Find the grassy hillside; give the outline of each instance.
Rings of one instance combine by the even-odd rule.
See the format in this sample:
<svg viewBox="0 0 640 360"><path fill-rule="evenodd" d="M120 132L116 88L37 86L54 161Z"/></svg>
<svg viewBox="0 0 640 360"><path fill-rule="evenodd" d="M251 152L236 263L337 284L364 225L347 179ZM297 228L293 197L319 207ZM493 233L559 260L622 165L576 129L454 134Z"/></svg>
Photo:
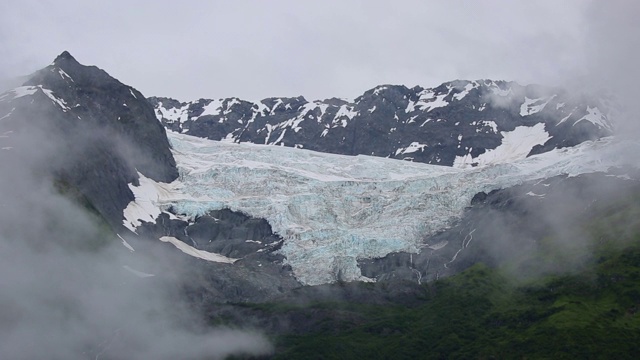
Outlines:
<svg viewBox="0 0 640 360"><path fill-rule="evenodd" d="M637 311L640 304L640 247L634 246L600 261L595 272L561 276L550 276L534 284L515 286L497 270L477 265L452 278L437 282L429 287L429 296L421 306L410 308L342 306L341 312L353 312L348 317L367 318L366 322L353 326L342 324L326 324L326 330L311 334L283 336L277 341L283 351L278 358L380 358L576 358L634 358L640 351L640 316Z"/></svg>

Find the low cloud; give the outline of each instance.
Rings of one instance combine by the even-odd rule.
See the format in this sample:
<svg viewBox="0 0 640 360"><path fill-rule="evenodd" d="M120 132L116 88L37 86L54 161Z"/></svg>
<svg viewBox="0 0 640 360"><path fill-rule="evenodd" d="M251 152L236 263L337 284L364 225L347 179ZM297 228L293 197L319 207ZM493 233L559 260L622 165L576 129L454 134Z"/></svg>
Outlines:
<svg viewBox="0 0 640 360"><path fill-rule="evenodd" d="M0 151L0 289L0 346L3 358L12 359L176 359L223 358L231 354L263 355L273 351L270 342L259 332L225 328L213 328L204 322L201 314L194 313L180 292L181 282L188 276L187 265L162 245L135 238L128 239L137 251L131 252L87 209L59 194L60 189L55 187L47 163L61 164L66 156L54 135L27 126L0 139L15 146ZM27 124L33 119L20 119Z"/></svg>

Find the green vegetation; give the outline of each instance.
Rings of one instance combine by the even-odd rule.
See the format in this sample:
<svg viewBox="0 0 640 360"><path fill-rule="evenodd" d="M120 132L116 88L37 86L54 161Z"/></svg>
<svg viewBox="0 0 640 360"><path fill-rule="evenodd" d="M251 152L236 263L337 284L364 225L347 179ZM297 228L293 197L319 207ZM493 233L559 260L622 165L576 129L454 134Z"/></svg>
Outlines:
<svg viewBox="0 0 640 360"><path fill-rule="evenodd" d="M78 209L77 212L68 213L68 211L64 211L63 214L55 214L50 217L52 222L50 226L52 232L59 231L68 236L59 236L58 240L65 239L65 241L59 241L58 245L65 246L68 250L91 251L100 250L112 242L115 237L114 231L107 221L93 205L89 199L78 189L63 179L58 178L53 181L53 187L56 192ZM59 217L65 218L65 222L61 222ZM60 227L67 227L61 232Z"/></svg>
<svg viewBox="0 0 640 360"><path fill-rule="evenodd" d="M632 359L640 354L640 207L636 198L632 197L622 204L602 208L598 217L585 221L580 229L590 239L582 243L589 251L554 253L553 247L544 245L555 239L542 239L538 251L523 259L492 269L480 263L457 275L424 286L425 296L418 305L410 307L354 304L356 303L318 304L305 308L277 305L261 305L261 311L271 311L273 315L310 312L328 311L327 316L309 333L279 336L274 338L278 350L277 359L574 359ZM513 276L514 272L527 271L535 263L542 264L543 271L533 272L528 276ZM561 271L546 265L564 261L572 267Z"/></svg>
<svg viewBox="0 0 640 360"><path fill-rule="evenodd" d="M277 345L284 351L278 356L283 359L302 358L306 359L349 358L385 359L402 358L526 358L531 359L560 358L634 358L640 351L640 251L640 246L635 245L601 260L594 272L548 277L535 283L515 285L498 270L479 264L456 276L428 285L428 298L422 305L415 307L402 307L342 305L339 311L346 313L344 319L356 318L361 321L341 324L330 321L315 333L283 336L277 339Z"/></svg>

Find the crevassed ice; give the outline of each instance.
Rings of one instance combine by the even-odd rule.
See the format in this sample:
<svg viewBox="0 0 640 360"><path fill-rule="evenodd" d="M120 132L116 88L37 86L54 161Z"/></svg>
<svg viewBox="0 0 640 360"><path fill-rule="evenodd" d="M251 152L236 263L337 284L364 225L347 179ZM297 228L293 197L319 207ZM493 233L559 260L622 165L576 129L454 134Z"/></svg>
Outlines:
<svg viewBox="0 0 640 360"><path fill-rule="evenodd" d="M449 226L462 212L476 193L515 185L525 181L545 178L561 174L576 174L604 170L623 161L617 151L634 154L640 147L637 143L615 143L610 139L585 143L578 147L558 150L511 163L488 163L479 168L462 169L365 156L349 156L319 153L305 150L250 144L229 144L168 132L180 173L180 178L169 186L154 186L143 184L145 190L135 194L150 193L144 197L159 209L172 206L180 213L194 217L216 209L227 208L265 219L284 240L281 251L299 281L309 285L328 283L338 279L367 281L357 266L357 259L381 257L396 251L418 252L420 247L438 245L423 243L426 236ZM139 211L149 208L146 201L145 206L134 208ZM128 224L135 226L135 221L127 218ZM151 195L152 189L163 190ZM145 216L132 211L135 216ZM157 214L161 210L150 210Z"/></svg>

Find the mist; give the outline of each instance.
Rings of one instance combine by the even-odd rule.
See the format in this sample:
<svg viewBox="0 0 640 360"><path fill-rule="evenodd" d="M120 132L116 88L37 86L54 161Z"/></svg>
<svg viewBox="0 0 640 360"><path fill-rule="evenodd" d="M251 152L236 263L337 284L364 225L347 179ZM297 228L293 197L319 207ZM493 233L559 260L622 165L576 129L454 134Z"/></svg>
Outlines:
<svg viewBox="0 0 640 360"><path fill-rule="evenodd" d="M78 159L72 152L85 153L90 142L67 143L45 127L39 127L43 122L25 116L17 120L19 129L5 123L1 124L0 177L0 306L0 351L6 359L177 359L220 359L232 354L266 355L273 350L269 341L258 331L211 327L199 317L180 294L181 285L189 275L188 262L176 252L167 251L166 245L139 238L132 234L122 234L136 250L131 252L104 223L100 217L67 196L62 196L60 187L55 184L54 170Z"/></svg>
<svg viewBox="0 0 640 360"><path fill-rule="evenodd" d="M118 29L114 20L101 21L98 41L89 30L95 18L82 16L80 9L73 17L82 20L74 26L62 26L59 19L44 21L48 12L13 14L2 10L5 29L33 16L38 22L31 28L15 26L4 50L0 75L12 76L33 71L67 46L51 40L81 37L70 45L91 62L103 65L124 81L142 87L148 95L176 96L184 99L223 96L259 98L270 96L353 97L380 83L432 86L456 78L493 78L565 86L570 92L611 93L620 110L615 119L617 137L636 139L640 129L638 119L640 31L637 1L588 2L574 12L564 7L555 15L556 2L547 2L535 18L521 16L535 5L510 6L506 12L483 8L479 17L474 9L450 13L435 5L391 10L378 4L353 3L336 15L333 7L321 5L309 25L294 15L304 12L298 3L280 5L287 21L274 21L254 9L249 15L263 19L255 26L237 30L254 45L237 45L227 33L216 34L214 46L206 42L212 34L195 25L189 28L202 35L182 48L216 50L180 57L176 65L168 55L185 40L178 32L168 37L139 31L137 17L127 17L125 33L111 38L104 29ZM258 331L212 327L200 319L179 295L180 285L189 276L188 265L160 244L145 245L144 239L122 234L137 250L131 253L93 214L61 194L50 172L52 166L69 166L65 146L45 130L27 127L23 132L11 134L9 150L0 150L0 348L4 358L17 359L52 358L129 359L222 358L230 354L269 354L273 346ZM485 235L492 240L485 250L497 260L531 249L521 244L535 244L544 228L548 245L558 253L557 262L544 269L554 273L572 273L591 260L592 248L588 233L578 225L586 220L584 210L593 198L620 199L635 192L635 188L601 178L588 185L588 191L565 191L548 195L544 204L530 201L520 209L539 221L531 236L523 234L512 214L490 211L491 224ZM225 29L224 10L215 14L220 21L210 21L203 10L192 24L206 24ZM168 8L152 8L153 31L158 32L170 21L162 18ZM554 16L549 28L540 33L545 15ZM353 13L358 13L356 32L348 32ZM638 165L637 155L626 153L630 168ZM0 88L14 86L14 80L0 81ZM141 54L150 53L160 64L153 64ZM123 139L128 152L136 153L134 145ZM501 20L494 28L484 17ZM52 24L52 37L41 37ZM420 24L436 24L412 32ZM245 14L229 4L233 14ZM558 20L569 14L567 25ZM60 16L60 9L46 9ZM0 122L0 136L7 131ZM31 44L46 44L45 50Z"/></svg>
<svg viewBox="0 0 640 360"><path fill-rule="evenodd" d="M582 32L585 27L584 12L591 2L580 0L522 2L491 0L479 2L402 0L392 4L382 1L347 0L318 2L279 0L268 3L256 1L195 1L178 8L172 1L88 3L76 0L67 0L51 3L35 0L26 0L5 6L0 13L0 31L6 35L0 54L8 69L0 68L0 74L26 74L47 64L63 48L93 64L99 64L125 83L132 84L148 96L168 96L184 101L206 98L236 97L253 100L277 96L295 97L301 95L311 100L335 97L355 98L367 90L382 84L431 87L456 79L514 80L523 84L535 82L552 85L570 72L581 72L584 68Z"/></svg>
<svg viewBox="0 0 640 360"><path fill-rule="evenodd" d="M637 226L633 221L609 225L614 230L625 229L621 235L598 221L628 204L639 193L638 170L640 163L637 153L622 145L616 156L626 165L607 174L591 174L561 179L551 179L504 190L499 205L482 207L482 219L485 223L473 236L481 241L471 245L468 256L502 266L503 272L511 280L536 279L551 274L573 274L588 270L603 247L624 248L629 240L626 236L635 231ZM635 1L618 0L607 2L598 1L588 2L581 15L580 35L574 39L579 45L572 57L572 70L564 71L566 64L550 62L543 65L550 67L546 73L558 73L555 78L539 78L536 82L542 85L556 85L567 90L577 103L584 96L597 98L613 125L615 140L637 142L640 131L640 106L637 100L640 96L640 23L636 20L640 14L640 4ZM524 94L517 89L510 97L491 96L486 99L495 107L518 107ZM544 97L552 95L543 92L532 97ZM604 225L605 229L595 230L594 224Z"/></svg>
<svg viewBox="0 0 640 360"><path fill-rule="evenodd" d="M593 2L587 13L588 23L588 29L586 33L586 54L588 74L578 83L587 89L601 90L605 89L612 93L619 108L620 112L615 118L618 136L625 138L634 138L638 136L640 131L640 122L638 118L640 107L637 100L640 95L640 70L637 66L640 62L640 24L637 20L640 13L640 5L637 1L623 0L617 0L609 2Z"/></svg>

